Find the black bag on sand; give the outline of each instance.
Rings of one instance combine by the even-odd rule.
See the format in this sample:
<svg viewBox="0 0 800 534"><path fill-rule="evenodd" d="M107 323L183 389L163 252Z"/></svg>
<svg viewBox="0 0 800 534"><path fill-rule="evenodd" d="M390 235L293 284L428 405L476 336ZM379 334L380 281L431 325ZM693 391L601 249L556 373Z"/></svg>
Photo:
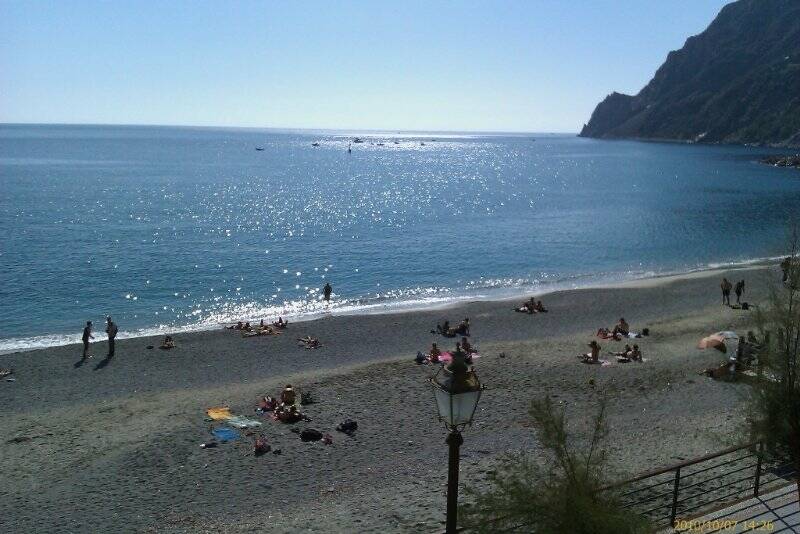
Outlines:
<svg viewBox="0 0 800 534"><path fill-rule="evenodd" d="M750 305L746 302L743 302L741 305L741 309L744 310L749 310Z"/></svg>
<svg viewBox="0 0 800 534"><path fill-rule="evenodd" d="M348 419L336 427L336 430L344 433L348 435L351 435L357 430L358 426L357 422L349 419Z"/></svg>
<svg viewBox="0 0 800 534"><path fill-rule="evenodd" d="M649 328L644 328L642 331L641 335L644 336L649 336L650 333Z"/></svg>
<svg viewBox="0 0 800 534"><path fill-rule="evenodd" d="M312 428L301 430L300 434L301 440L305 442L312 441L318 441L322 439L323 433L317 430Z"/></svg>

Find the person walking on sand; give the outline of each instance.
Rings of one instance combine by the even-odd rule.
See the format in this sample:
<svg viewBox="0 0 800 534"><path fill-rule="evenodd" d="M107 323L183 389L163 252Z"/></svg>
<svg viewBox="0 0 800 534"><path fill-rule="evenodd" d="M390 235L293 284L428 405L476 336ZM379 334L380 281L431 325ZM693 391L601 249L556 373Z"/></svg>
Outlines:
<svg viewBox="0 0 800 534"><path fill-rule="evenodd" d="M107 319L107 325L106 332L108 336L108 342L109 344L107 357L110 358L114 356L115 350L115 339L118 332L118 326L113 322L110 316Z"/></svg>
<svg viewBox="0 0 800 534"><path fill-rule="evenodd" d="M89 340L94 338L91 333L92 325L92 321L87 321L85 328L84 327L82 336L83 346L83 358L84 360L92 356L88 354L89 348Z"/></svg>
<svg viewBox="0 0 800 534"><path fill-rule="evenodd" d="M728 278L724 278L720 286L722 291L722 295L723 305L727 305L730 306L730 293L733 286L727 279Z"/></svg>
<svg viewBox="0 0 800 534"><path fill-rule="evenodd" d="M324 300L329 303L332 292L332 286L328 283L326 283L323 289Z"/></svg>
<svg viewBox="0 0 800 534"><path fill-rule="evenodd" d="M736 283L734 290L734 291L736 295L736 303L740 305L740 300L745 290L745 282L744 280L740 280L740 281Z"/></svg>

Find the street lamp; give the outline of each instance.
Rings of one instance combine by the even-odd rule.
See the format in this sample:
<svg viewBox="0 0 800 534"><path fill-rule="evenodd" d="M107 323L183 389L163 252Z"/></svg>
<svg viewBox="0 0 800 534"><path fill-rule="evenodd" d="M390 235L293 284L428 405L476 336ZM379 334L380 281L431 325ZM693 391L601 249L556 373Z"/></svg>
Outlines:
<svg viewBox="0 0 800 534"><path fill-rule="evenodd" d="M446 529L446 534L455 534L457 530L457 514L459 463L459 449L463 441L460 430L471 424L483 387L474 370L469 368L465 360L465 354L458 346L448 367L442 366L430 380L434 393L440 420L444 423L448 431L447 442L449 454Z"/></svg>

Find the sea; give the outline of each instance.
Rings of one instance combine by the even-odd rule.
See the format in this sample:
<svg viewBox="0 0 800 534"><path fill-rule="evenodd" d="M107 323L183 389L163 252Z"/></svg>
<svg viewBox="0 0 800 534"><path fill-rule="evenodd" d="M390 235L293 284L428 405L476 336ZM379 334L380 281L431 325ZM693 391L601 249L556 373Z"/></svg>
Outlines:
<svg viewBox="0 0 800 534"><path fill-rule="evenodd" d="M84 322L92 319L100 332L107 314L120 326L120 337L209 329L240 320L308 319L328 314L388 312L442 306L461 300L495 299L764 261L779 256L786 248L788 231L800 210L800 171L759 164L758 158L781 151L751 147L592 140L573 135L421 132L332 131L136 126L0 125L0 353L78 342ZM324 304L320 291L327 281L334 288L331 304Z"/></svg>

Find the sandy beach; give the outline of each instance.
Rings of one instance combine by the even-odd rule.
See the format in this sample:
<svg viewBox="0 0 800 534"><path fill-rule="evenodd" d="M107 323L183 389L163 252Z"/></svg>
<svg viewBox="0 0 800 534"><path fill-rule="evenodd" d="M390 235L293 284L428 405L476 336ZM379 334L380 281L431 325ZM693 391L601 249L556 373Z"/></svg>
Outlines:
<svg viewBox="0 0 800 534"><path fill-rule="evenodd" d="M246 338L227 330L175 335L176 350L146 349L161 342L160 337L119 340L114 360L104 361L106 342L93 344L93 357L80 365L81 346L74 345L0 356L0 367L13 368L16 382L0 382L2 437L0 441L0 531L13 532L432 532L443 527L446 472L445 431L437 421L427 380L435 367L414 364L412 357L435 341L450 349L455 342L429 333L439 321L471 318L471 342L481 350L475 366L487 388L462 450L461 484L478 484L502 454L520 449L536 453L537 443L524 413L529 400L549 395L565 406L578 427L587 420L601 391L610 396L611 453L619 478L717 450L746 439L742 407L748 386L712 381L697 372L725 359L719 352L695 349L699 337L720 330L745 331L753 326L754 313L721 306L718 285L722 277L747 280L746 301L758 304L766 301L768 283L779 281L779 271L771 266L652 280L612 287L558 292L543 297L550 313L532 316L512 312L510 302L473 302L444 309L393 314L331 317L291 325L281 336ZM600 326L611 326L623 315L635 330L650 328L651 336L638 340L647 362L591 366L576 361ZM205 408L221 405L263 422L261 430L280 455L253 456L251 437L205 449L198 446L211 438ZM311 421L289 426L253 414L257 396L278 393L285 382L312 393L318 402L306 407ZM333 445L302 442L291 427L331 432ZM295 339L307 335L319 337L323 347L305 351ZM347 417L359 423L352 438L333 429ZM603 341L603 350L619 350L622 343Z"/></svg>

